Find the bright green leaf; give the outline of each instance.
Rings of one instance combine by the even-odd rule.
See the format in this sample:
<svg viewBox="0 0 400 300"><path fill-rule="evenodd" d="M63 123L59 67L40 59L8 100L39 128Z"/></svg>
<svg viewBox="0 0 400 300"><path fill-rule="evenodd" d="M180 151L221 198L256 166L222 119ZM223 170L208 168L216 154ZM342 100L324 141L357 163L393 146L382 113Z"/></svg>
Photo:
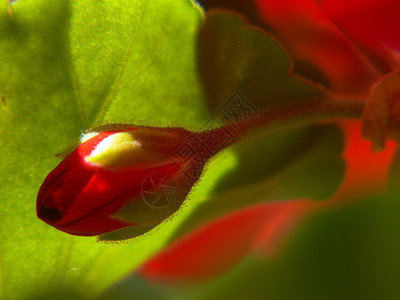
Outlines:
<svg viewBox="0 0 400 300"><path fill-rule="evenodd" d="M0 180L0 298L21 299L30 296L54 298L54 293L62 294L65 289L86 295L95 295L135 267L165 244L169 235L191 208L189 206L171 222L141 239L126 245L98 244L94 238L70 236L47 225L36 217L35 206L36 194L43 178L60 162L54 155L76 140L81 132L95 123L110 119L121 122L133 119L144 120L148 123L161 122L166 125L179 123L187 126L197 127L207 115L202 100L202 90L197 78L195 54L196 33L202 18L201 12L189 1L126 1L62 0L56 1L34 0L14 3L14 15L11 19L3 0L0 7L0 95L4 99L0 105L0 131L1 135ZM219 169L199 184L200 194L209 192L215 178L223 171ZM197 196L193 193L193 204Z"/></svg>
<svg viewBox="0 0 400 300"><path fill-rule="evenodd" d="M164 122L179 123L188 126L196 125L195 121L200 122L199 115L205 112L200 103L202 93L198 81L194 66L195 57L193 46L195 42L197 29L201 20L200 12L188 1L129 1L131 2L109 0L105 1L74 1L69 33L71 57L71 70L73 74L76 96L81 105L81 109L90 125L95 121L106 119L122 118L136 120Z"/></svg>

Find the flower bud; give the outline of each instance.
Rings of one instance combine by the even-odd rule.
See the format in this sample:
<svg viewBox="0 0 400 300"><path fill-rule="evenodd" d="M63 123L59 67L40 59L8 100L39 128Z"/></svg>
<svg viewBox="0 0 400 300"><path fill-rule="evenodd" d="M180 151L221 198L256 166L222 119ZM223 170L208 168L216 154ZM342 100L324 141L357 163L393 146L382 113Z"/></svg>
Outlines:
<svg viewBox="0 0 400 300"><path fill-rule="evenodd" d="M193 143L195 134L180 128L160 128L140 126L115 125L101 128L82 136L80 145L65 157L63 161L47 176L39 191L37 199L37 214L40 219L52 226L67 233L80 236L105 235L107 239L124 239L139 235L158 225L180 207L193 185L199 178L204 165L211 155ZM182 151L184 145L192 145L192 152ZM197 162L193 162L194 154ZM115 231L117 235L109 235Z"/></svg>

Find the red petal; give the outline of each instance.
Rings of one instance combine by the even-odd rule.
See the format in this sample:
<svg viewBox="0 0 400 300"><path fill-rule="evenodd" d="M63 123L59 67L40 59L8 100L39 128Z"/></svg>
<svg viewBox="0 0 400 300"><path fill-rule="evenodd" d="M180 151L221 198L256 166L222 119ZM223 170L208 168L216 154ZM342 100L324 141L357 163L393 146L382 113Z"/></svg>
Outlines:
<svg viewBox="0 0 400 300"><path fill-rule="evenodd" d="M268 214L265 218L254 241L253 250L269 255L274 254L282 243L283 239L287 238L288 234L309 211L319 204L318 202L303 200L301 201L296 201L271 203L265 204Z"/></svg>
<svg viewBox="0 0 400 300"><path fill-rule="evenodd" d="M109 171L98 168L97 172L90 179L86 187L82 189L74 200L63 218L56 222L55 226L61 230L79 235L96 235L123 227L126 227L128 223L118 221L112 218L113 214L117 212L123 205L141 195L142 185L146 178L152 174L158 172L172 176L178 171L173 164L167 164L143 168L134 168L121 171Z"/></svg>
<svg viewBox="0 0 400 300"><path fill-rule="evenodd" d="M386 150L381 152L377 153L372 150L372 142L361 138L361 123L357 121L341 122L346 141L346 147L343 155L346 161L346 171L344 180L339 190L335 195L335 198L346 198L355 194L362 195L381 192L387 189L389 168L397 145L393 142L388 142L386 146Z"/></svg>
<svg viewBox="0 0 400 300"><path fill-rule="evenodd" d="M295 201L291 202L276 202L259 205L237 211L205 225L184 238L177 241L146 263L138 273L150 280L167 281L187 281L200 280L215 276L227 271L243 259L251 249L267 245L269 241L273 241L282 228L296 215L304 212L303 208L309 206L307 202Z"/></svg>
<svg viewBox="0 0 400 300"><path fill-rule="evenodd" d="M354 0L350 1L346 0L322 0L321 7L331 20L336 24L349 36L370 49L381 54L386 51L386 47L390 47L395 49L400 50L400 36L399 32L400 26L400 2L397 0Z"/></svg>
<svg viewBox="0 0 400 300"><path fill-rule="evenodd" d="M264 21L274 29L296 58L307 61L318 67L327 77L335 91L345 93L353 93L366 92L371 84L378 75L371 65L367 63L366 58L361 55L354 46L325 15L313 0L255 0Z"/></svg>

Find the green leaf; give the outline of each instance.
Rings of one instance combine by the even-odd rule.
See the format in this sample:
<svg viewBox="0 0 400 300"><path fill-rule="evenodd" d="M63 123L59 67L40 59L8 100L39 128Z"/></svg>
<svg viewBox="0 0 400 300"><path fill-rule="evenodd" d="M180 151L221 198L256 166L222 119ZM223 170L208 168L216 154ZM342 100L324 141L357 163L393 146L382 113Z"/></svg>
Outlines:
<svg viewBox="0 0 400 300"><path fill-rule="evenodd" d="M0 104L0 171L0 299L24 299L29 296L36 296L41 299L62 295L66 289L73 293L93 296L129 272L163 246L174 229L194 206L198 197L204 197L213 186L213 182L225 169L217 169L199 185L199 193L194 192L190 203L174 220L148 235L127 245L99 244L94 238L70 236L47 225L36 217L35 206L36 195L43 178L60 162L54 155L79 138L80 132L98 122L110 119L120 122L132 120L144 120L148 123L167 122L179 123L189 127L197 127L207 115L202 99L202 89L197 78L195 59L195 47L197 30L203 15L191 2L182 0L124 1L64 0L54 1L36 0L32 1L20 1L13 5L14 15L11 19L4 1L0 1L0 94L3 100Z"/></svg>
<svg viewBox="0 0 400 300"><path fill-rule="evenodd" d="M195 55L193 47L196 37L197 28L201 20L200 12L196 12L190 1L180 1L176 4L172 0L160 2L156 1L131 1L128 5L123 1L74 1L70 33L71 68L74 76L75 90L82 112L90 124L104 119L123 118L136 120L178 123L191 126L200 124L199 113L205 113L200 101L202 94L194 67Z"/></svg>
<svg viewBox="0 0 400 300"><path fill-rule="evenodd" d="M242 19L232 14L215 11L207 14L206 19L200 30L198 40L198 61L199 71L210 108L215 112L221 107L234 92L239 91L259 110L276 105L296 101L300 101L305 104L309 101L317 101L323 98L324 92L321 88L291 73L293 67L292 62L279 44L270 36L259 30L246 25Z"/></svg>

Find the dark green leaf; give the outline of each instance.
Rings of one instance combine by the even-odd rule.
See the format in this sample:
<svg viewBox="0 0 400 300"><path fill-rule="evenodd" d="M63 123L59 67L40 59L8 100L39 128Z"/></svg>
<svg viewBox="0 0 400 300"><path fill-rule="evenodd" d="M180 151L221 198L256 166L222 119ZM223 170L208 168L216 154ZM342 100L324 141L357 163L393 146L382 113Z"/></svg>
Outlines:
<svg viewBox="0 0 400 300"><path fill-rule="evenodd" d="M287 55L273 38L258 30L246 25L242 19L232 14L220 12L210 12L207 16L198 36L198 65L201 78L207 97L208 104L212 111L216 112L234 92L239 91L259 110L268 107L292 101L301 101L305 104L309 101L317 101L322 99L324 91L308 82L291 73L292 63Z"/></svg>
<svg viewBox="0 0 400 300"><path fill-rule="evenodd" d="M299 129L273 135L265 139L253 140L249 143L245 140L235 148L238 154L238 159L235 170L219 180L213 193L208 200L200 205L179 229L176 233L175 238L189 232L194 228L205 222L237 209L266 201L308 198L321 200L325 199L334 193L342 179L344 168L344 161L339 155L342 150L342 140L341 133L335 125L315 126L304 129Z"/></svg>
<svg viewBox="0 0 400 300"><path fill-rule="evenodd" d="M237 153L236 169L218 182L212 196L207 199L180 228L174 237L177 238L203 223L227 213L259 202L303 198L324 199L333 194L341 181L344 170L344 163L340 155L343 147L341 133L335 125L325 125L297 129L285 132L281 131L269 136L262 136L262 128L259 134L244 140L232 149ZM199 34L198 49L198 63L209 106L218 115L220 107L229 101L229 97L238 89L250 103L260 111L285 103L299 102L305 105L311 101L321 101L325 95L323 90L291 74L291 60L276 42L269 36L247 25L237 16L221 12L213 12L208 14Z"/></svg>

